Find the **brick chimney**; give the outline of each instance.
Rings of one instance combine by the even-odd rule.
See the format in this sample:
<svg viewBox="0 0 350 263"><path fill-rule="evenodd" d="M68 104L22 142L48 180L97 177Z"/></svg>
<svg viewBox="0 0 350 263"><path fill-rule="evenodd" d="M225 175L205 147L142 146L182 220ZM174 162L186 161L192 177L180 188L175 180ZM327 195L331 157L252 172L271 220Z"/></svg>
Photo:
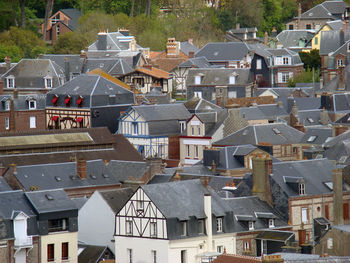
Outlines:
<svg viewBox="0 0 350 263"><path fill-rule="evenodd" d="M16 119L15 119L16 117L14 103L14 99L11 99L10 101L10 105L9 122L10 127L9 131L16 131Z"/></svg>
<svg viewBox="0 0 350 263"><path fill-rule="evenodd" d="M3 80L0 80L0 95L3 95Z"/></svg>
<svg viewBox="0 0 350 263"><path fill-rule="evenodd" d="M280 263L284 262L283 257L282 259L281 255L264 255L263 257L262 255L261 261L264 263Z"/></svg>
<svg viewBox="0 0 350 263"><path fill-rule="evenodd" d="M150 158L146 160L147 164L147 165L149 168L149 170L151 178L155 175L158 174L163 173L163 168L164 168L162 164L162 159L160 158Z"/></svg>
<svg viewBox="0 0 350 263"><path fill-rule="evenodd" d="M334 169L332 170L333 184L333 209L334 221L334 225L342 225L344 224L343 211L343 169L339 168L338 169Z"/></svg>
<svg viewBox="0 0 350 263"><path fill-rule="evenodd" d="M194 58L194 52L192 51L190 51L188 57L190 58Z"/></svg>
<svg viewBox="0 0 350 263"><path fill-rule="evenodd" d="M269 178L272 173L272 160L270 156L269 155L257 154L252 158L253 166L253 183L252 194L258 196L262 201L266 201L272 208L273 206L272 196L271 192Z"/></svg>
<svg viewBox="0 0 350 263"><path fill-rule="evenodd" d="M193 45L193 38L189 38L188 41L189 44Z"/></svg>
<svg viewBox="0 0 350 263"><path fill-rule="evenodd" d="M301 29L301 15L302 11L301 4L299 1L298 6L298 14L297 25L297 29Z"/></svg>
<svg viewBox="0 0 350 263"><path fill-rule="evenodd" d="M295 101L294 101L291 112L295 117L298 117L298 108Z"/></svg>
<svg viewBox="0 0 350 263"><path fill-rule="evenodd" d="M180 43L176 42L175 38L168 38L166 46L166 53L168 57L173 57L178 55L179 53L179 44Z"/></svg>
<svg viewBox="0 0 350 263"><path fill-rule="evenodd" d="M11 58L7 56L6 56L4 60L6 65L6 70L9 70L11 67Z"/></svg>
<svg viewBox="0 0 350 263"><path fill-rule="evenodd" d="M86 179L87 175L87 171L86 160L84 159L78 159L77 162L77 172L78 176L82 179Z"/></svg>

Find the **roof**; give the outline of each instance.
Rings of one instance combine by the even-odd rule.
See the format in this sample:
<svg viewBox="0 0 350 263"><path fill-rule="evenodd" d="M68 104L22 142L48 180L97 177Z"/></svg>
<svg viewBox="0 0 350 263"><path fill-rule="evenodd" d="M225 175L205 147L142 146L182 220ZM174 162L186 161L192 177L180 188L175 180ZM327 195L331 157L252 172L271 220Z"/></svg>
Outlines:
<svg viewBox="0 0 350 263"><path fill-rule="evenodd" d="M343 22L340 18L339 20L329 21L326 23L332 30L340 30L343 26Z"/></svg>
<svg viewBox="0 0 350 263"><path fill-rule="evenodd" d="M68 8L70 9L60 9L59 11L63 12L65 14L71 18L72 19L68 21L68 25L70 29L74 30L77 29L78 25L78 21L80 17L82 14L80 10L72 8Z"/></svg>
<svg viewBox="0 0 350 263"><path fill-rule="evenodd" d="M248 53L250 50L249 46L246 43L242 42L219 42L215 43L209 43L207 44L198 51L196 52L195 57L202 57L202 56L206 57L209 62L220 61L222 62L227 61L239 61L243 59Z"/></svg>
<svg viewBox="0 0 350 263"><path fill-rule="evenodd" d="M329 31L323 31L321 32L321 36L319 54L322 55L327 55L330 53L335 51L345 43L342 41L347 41L350 37L350 33L339 30L331 30ZM344 32L344 39L342 39L341 34L341 32Z"/></svg>
<svg viewBox="0 0 350 263"><path fill-rule="evenodd" d="M305 43L307 43L312 39L315 34L315 31L311 30L283 30L283 31L279 33L276 37L279 42L281 42L284 48L292 48L290 47L304 48ZM303 46L299 46L299 40L303 40Z"/></svg>
<svg viewBox="0 0 350 263"><path fill-rule="evenodd" d="M302 138L304 134L298 130L295 129L283 123L275 123L271 124L250 125L220 140L213 143L213 145L221 146L249 144L256 145L271 145L288 144L299 143Z"/></svg>
<svg viewBox="0 0 350 263"><path fill-rule="evenodd" d="M295 91L300 91L307 96L311 97L313 93L314 90L312 86L312 83L308 83L310 84L310 87L297 87L293 88L287 87L283 87L263 88L258 88L256 92L256 95L259 96L264 93L264 92L269 91L273 93L278 97L282 97L286 98L292 96Z"/></svg>
<svg viewBox="0 0 350 263"><path fill-rule="evenodd" d="M134 193L134 190L130 188L120 188L122 189L118 189L106 191L99 191L99 192L103 198L107 203L113 211L114 213L118 213L120 209L121 209Z"/></svg>
<svg viewBox="0 0 350 263"><path fill-rule="evenodd" d="M300 58L299 53L296 52L292 50L290 50L286 48L280 48L278 49L267 49L267 51L271 53L273 57L282 56L286 56L291 57L291 65L302 65L303 63Z"/></svg>
<svg viewBox="0 0 350 263"><path fill-rule="evenodd" d="M325 154L326 157L331 160L336 160L339 164L346 165L350 164L350 158L348 158L350 151L350 131L347 131L325 142L323 146L326 149Z"/></svg>
<svg viewBox="0 0 350 263"><path fill-rule="evenodd" d="M80 56L82 55L76 54L43 54L38 57L44 59L49 59L54 62L66 71L65 64L67 59L67 61L69 66L69 72L72 73L81 73L83 68L84 58Z"/></svg>
<svg viewBox="0 0 350 263"><path fill-rule="evenodd" d="M260 232L256 237L256 239L266 240L273 241L287 242L294 234L293 232L283 231L276 231L267 230Z"/></svg>
<svg viewBox="0 0 350 263"><path fill-rule="evenodd" d="M107 246L86 245L85 244L83 250L78 256L78 263L98 263L103 261L99 261L102 259L106 252L106 250L109 250L109 253L112 253L108 248Z"/></svg>
<svg viewBox="0 0 350 263"><path fill-rule="evenodd" d="M328 139L333 137L332 132L332 128L324 127L316 128L318 127L312 127L307 129L304 136L301 141L303 143L307 143L321 145L325 143Z"/></svg>
<svg viewBox="0 0 350 263"><path fill-rule="evenodd" d="M301 15L301 19L328 19L332 20L336 19L340 19L342 14L343 14L347 5L344 1L340 0L333 0L329 1L324 1L323 3L319 4L308 10Z"/></svg>
<svg viewBox="0 0 350 263"><path fill-rule="evenodd" d="M241 255L228 254L224 254L217 257L217 258L212 261L212 263L251 263L262 262L261 258Z"/></svg>
<svg viewBox="0 0 350 263"><path fill-rule="evenodd" d="M112 76L101 69L97 68L88 72L87 74L94 75L99 75L108 80L130 91L132 91L132 89L129 85L122 81ZM135 93L138 93L138 91L135 91Z"/></svg>
<svg viewBox="0 0 350 263"><path fill-rule="evenodd" d="M8 184L6 180L1 176L0 179L0 192L11 191L12 189Z"/></svg>
<svg viewBox="0 0 350 263"><path fill-rule="evenodd" d="M46 102L46 96L47 95L43 94L21 95L19 94L16 99L12 94L10 95L0 95L0 101L13 100L14 104L14 107L15 111L31 111L33 110L29 110L29 101L34 100L36 103L36 110L45 110ZM0 103L0 112L2 111L6 111L5 105L4 103Z"/></svg>
<svg viewBox="0 0 350 263"><path fill-rule="evenodd" d="M24 194L24 192L20 190L10 190L12 191L0 192L0 202L2 207L0 211L0 218L5 219L12 219L13 211L20 211L24 212L27 216L34 216L36 215L29 203L28 200Z"/></svg>
<svg viewBox="0 0 350 263"><path fill-rule="evenodd" d="M271 120L276 120L279 118L288 116L288 114L283 107L280 107L276 104L268 104L266 105L260 105L242 108L238 109L240 110L240 115L246 120L264 120L262 119Z"/></svg>
<svg viewBox="0 0 350 263"><path fill-rule="evenodd" d="M170 74L167 72L163 70L153 67L151 69L143 68L145 67L140 67L135 69L135 72L139 72L144 74L149 75L156 78L163 79L168 79L170 78Z"/></svg>
<svg viewBox="0 0 350 263"><path fill-rule="evenodd" d="M194 52L194 53L198 51L199 49L192 43L188 41L183 41L185 42L180 42L180 50L185 54L186 54L188 57L190 52Z"/></svg>
<svg viewBox="0 0 350 263"><path fill-rule="evenodd" d="M148 169L147 164L146 162L125 161L117 160L112 160L108 163L108 167L113 174L118 180L122 182L130 180L130 176L134 180L141 180L141 179L145 174Z"/></svg>
<svg viewBox="0 0 350 263"><path fill-rule="evenodd" d="M88 58L84 63L83 70L81 72L86 73L93 70L94 69L101 69L111 75L115 76L119 76L132 72L134 69L127 63L122 59L120 58Z"/></svg>
<svg viewBox="0 0 350 263"><path fill-rule="evenodd" d="M210 63L209 62L206 58L207 57L197 57L195 58L191 58L184 62L178 65L179 68L207 68L211 67Z"/></svg>
<svg viewBox="0 0 350 263"><path fill-rule="evenodd" d="M191 113L206 112L214 112L214 111L218 112L223 110L221 107L211 102L201 98L196 97L192 97L192 98L184 103L184 105Z"/></svg>
<svg viewBox="0 0 350 263"><path fill-rule="evenodd" d="M349 234L350 234L350 225L349 224L345 225L336 225L331 227L334 228L341 231L341 232L345 232Z"/></svg>
<svg viewBox="0 0 350 263"><path fill-rule="evenodd" d="M147 121L158 121L181 120L187 120L191 115L189 112L182 103L178 103L180 104L168 104L152 105L148 105L132 106L132 110L133 109L137 112Z"/></svg>

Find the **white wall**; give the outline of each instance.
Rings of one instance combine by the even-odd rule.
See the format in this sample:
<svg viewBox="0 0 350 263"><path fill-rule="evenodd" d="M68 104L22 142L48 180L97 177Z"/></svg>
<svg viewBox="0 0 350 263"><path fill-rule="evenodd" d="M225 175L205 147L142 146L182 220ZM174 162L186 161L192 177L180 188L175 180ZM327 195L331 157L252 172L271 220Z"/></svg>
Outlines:
<svg viewBox="0 0 350 263"><path fill-rule="evenodd" d="M114 239L115 215L111 209L98 191L95 191L94 193L79 211L78 216L78 229L79 227L78 236L79 240L93 245L106 245L114 252L115 247L112 241L110 241Z"/></svg>

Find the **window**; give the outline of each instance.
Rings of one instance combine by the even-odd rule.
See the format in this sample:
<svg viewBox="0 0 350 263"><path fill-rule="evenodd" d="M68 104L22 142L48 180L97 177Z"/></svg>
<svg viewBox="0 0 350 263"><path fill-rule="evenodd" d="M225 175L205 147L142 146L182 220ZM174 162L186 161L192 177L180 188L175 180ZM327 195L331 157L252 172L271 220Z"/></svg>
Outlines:
<svg viewBox="0 0 350 263"><path fill-rule="evenodd" d="M157 263L157 251L153 250L151 252L152 259L152 263Z"/></svg>
<svg viewBox="0 0 350 263"><path fill-rule="evenodd" d="M10 121L9 117L5 117L5 129L8 130L10 129Z"/></svg>
<svg viewBox="0 0 350 263"><path fill-rule="evenodd" d="M150 225L150 232L151 230L150 236L153 237L157 237L157 223L155 222L151 222Z"/></svg>
<svg viewBox="0 0 350 263"><path fill-rule="evenodd" d="M318 136L310 136L307 141L308 142L314 142L317 137Z"/></svg>
<svg viewBox="0 0 350 263"><path fill-rule="evenodd" d="M5 103L4 108L5 106L5 111L9 111L10 109L10 105L11 101L10 100L6 100Z"/></svg>
<svg viewBox="0 0 350 263"><path fill-rule="evenodd" d="M289 65L289 57L283 57L283 65Z"/></svg>
<svg viewBox="0 0 350 263"><path fill-rule="evenodd" d="M318 37L315 37L314 40L314 45L318 45Z"/></svg>
<svg viewBox="0 0 350 263"><path fill-rule="evenodd" d="M262 60L261 59L257 59L256 62L256 69L262 69Z"/></svg>
<svg viewBox="0 0 350 263"><path fill-rule="evenodd" d="M44 80L45 84L45 88L47 88L51 89L53 87L52 82L52 77L45 77Z"/></svg>
<svg viewBox="0 0 350 263"><path fill-rule="evenodd" d="M305 184L304 183L300 183L299 186L299 195L305 195L306 191L305 190Z"/></svg>
<svg viewBox="0 0 350 263"><path fill-rule="evenodd" d="M327 241L327 249L333 249L333 238L328 238Z"/></svg>
<svg viewBox="0 0 350 263"><path fill-rule="evenodd" d="M312 29L311 26L311 24L307 24L306 27L306 29Z"/></svg>
<svg viewBox="0 0 350 263"><path fill-rule="evenodd" d="M338 59L337 62L337 66L340 67L338 66L343 66L343 60L342 59Z"/></svg>
<svg viewBox="0 0 350 263"><path fill-rule="evenodd" d="M229 91L228 93L228 97L231 98L237 98L237 91Z"/></svg>
<svg viewBox="0 0 350 263"><path fill-rule="evenodd" d="M36 109L36 101L35 100L31 100L29 101L28 102L28 106L30 110Z"/></svg>
<svg viewBox="0 0 350 263"><path fill-rule="evenodd" d="M48 221L48 231L51 232L66 231L68 228L67 223L67 219L53 219Z"/></svg>
<svg viewBox="0 0 350 263"><path fill-rule="evenodd" d="M47 261L50 262L54 261L55 260L54 255L54 244L48 244L47 247Z"/></svg>
<svg viewBox="0 0 350 263"><path fill-rule="evenodd" d="M201 135L201 130L199 125L198 128L198 135Z"/></svg>
<svg viewBox="0 0 350 263"><path fill-rule="evenodd" d="M194 93L194 97L201 98L202 98L202 92L200 91L195 91Z"/></svg>
<svg viewBox="0 0 350 263"><path fill-rule="evenodd" d="M133 231L133 224L132 220L128 219L126 221L126 234L128 235L132 235Z"/></svg>
<svg viewBox="0 0 350 263"><path fill-rule="evenodd" d="M195 157L198 158L199 154L199 152L198 145L195 145Z"/></svg>
<svg viewBox="0 0 350 263"><path fill-rule="evenodd" d="M181 263L187 263L187 251L185 250L181 250Z"/></svg>
<svg viewBox="0 0 350 263"><path fill-rule="evenodd" d="M198 220L198 234L204 234L204 220Z"/></svg>
<svg viewBox="0 0 350 263"><path fill-rule="evenodd" d="M137 201L137 210L144 210L144 203L141 201Z"/></svg>
<svg viewBox="0 0 350 263"><path fill-rule="evenodd" d="M185 129L185 122L181 121L180 124L180 129L182 133Z"/></svg>
<svg viewBox="0 0 350 263"><path fill-rule="evenodd" d="M221 218L217 218L216 221L216 228L217 232L223 232L223 219Z"/></svg>
<svg viewBox="0 0 350 263"><path fill-rule="evenodd" d="M217 246L217 252L219 253L223 253L224 251L223 246Z"/></svg>
<svg viewBox="0 0 350 263"><path fill-rule="evenodd" d="M36 128L36 117L35 116L31 116L30 119L30 128Z"/></svg>
<svg viewBox="0 0 350 263"><path fill-rule="evenodd" d="M129 263L133 263L133 258L132 249L127 249L127 262Z"/></svg>
<svg viewBox="0 0 350 263"><path fill-rule="evenodd" d="M275 227L275 220L273 219L269 219L269 228L271 228Z"/></svg>
<svg viewBox="0 0 350 263"><path fill-rule="evenodd" d="M250 230L254 230L254 222L253 221L249 221L248 224L249 231Z"/></svg>
<svg viewBox="0 0 350 263"><path fill-rule="evenodd" d="M60 33L60 27L59 23L56 27L56 34L59 35Z"/></svg>
<svg viewBox="0 0 350 263"><path fill-rule="evenodd" d="M293 30L294 28L292 24L289 25L289 30Z"/></svg>
<svg viewBox="0 0 350 263"><path fill-rule="evenodd" d="M279 82L283 83L287 83L290 77L291 78L292 76L293 75L288 72L283 72L279 74L281 74L281 81Z"/></svg>
<svg viewBox="0 0 350 263"><path fill-rule="evenodd" d="M194 127L192 125L192 135L195 135Z"/></svg>
<svg viewBox="0 0 350 263"><path fill-rule="evenodd" d="M302 212L301 210L302 214L302 223L308 223L308 209L306 208L302 208Z"/></svg>
<svg viewBox="0 0 350 263"><path fill-rule="evenodd" d="M348 43L347 44L347 52L350 52L350 42Z"/></svg>
<svg viewBox="0 0 350 263"><path fill-rule="evenodd" d="M68 254L69 256L68 250L69 244L68 242L64 242L63 244L62 242L62 260L68 260Z"/></svg>
<svg viewBox="0 0 350 263"><path fill-rule="evenodd" d="M132 123L133 127L133 134L138 134L138 123L136 122L134 122Z"/></svg>
<svg viewBox="0 0 350 263"><path fill-rule="evenodd" d="M186 221L182 221L184 222L181 222L181 236L186 236L187 234L187 225Z"/></svg>
<svg viewBox="0 0 350 263"><path fill-rule="evenodd" d="M190 157L190 145L186 145L186 157Z"/></svg>
<svg viewBox="0 0 350 263"><path fill-rule="evenodd" d="M201 76L195 76L195 83L196 85L200 85L201 83Z"/></svg>
<svg viewBox="0 0 350 263"><path fill-rule="evenodd" d="M233 84L232 85L236 84L236 76L230 76L229 80L229 84Z"/></svg>
<svg viewBox="0 0 350 263"><path fill-rule="evenodd" d="M246 251L250 251L250 241L246 240L244 241L243 242L243 250Z"/></svg>
<svg viewBox="0 0 350 263"><path fill-rule="evenodd" d="M6 78L7 86L7 88L15 88L15 78L12 76L10 76Z"/></svg>

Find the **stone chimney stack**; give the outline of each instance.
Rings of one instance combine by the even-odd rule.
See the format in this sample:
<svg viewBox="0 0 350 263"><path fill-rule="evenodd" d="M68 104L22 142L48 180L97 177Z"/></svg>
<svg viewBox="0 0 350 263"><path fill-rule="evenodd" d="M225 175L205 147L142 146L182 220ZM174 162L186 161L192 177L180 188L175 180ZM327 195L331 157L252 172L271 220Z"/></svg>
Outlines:
<svg viewBox="0 0 350 263"><path fill-rule="evenodd" d="M334 225L342 225L344 224L343 211L343 169L339 168L338 169L334 169L332 170L333 184L333 209L334 221Z"/></svg>
<svg viewBox="0 0 350 263"><path fill-rule="evenodd" d="M324 107L321 111L320 116L320 122L322 125L326 125L329 124L329 119L328 112Z"/></svg>
<svg viewBox="0 0 350 263"><path fill-rule="evenodd" d="M136 46L137 48L136 41L135 37L133 37L130 42L129 45L129 49L132 51L136 51Z"/></svg>
<svg viewBox="0 0 350 263"><path fill-rule="evenodd" d="M188 57L190 58L194 58L194 52L192 51L190 51Z"/></svg>
<svg viewBox="0 0 350 263"><path fill-rule="evenodd" d="M298 16L297 25L297 29L301 29L301 15L302 11L301 4L299 1L298 6Z"/></svg>
<svg viewBox="0 0 350 263"><path fill-rule="evenodd" d="M82 179L86 179L87 175L87 173L86 160L82 159L78 159L77 162L77 172L78 176Z"/></svg>
<svg viewBox="0 0 350 263"><path fill-rule="evenodd" d="M207 247L207 252L211 252L213 251L212 244L212 216L211 201L211 197L210 193L208 193L204 195L204 210L206 217L205 223L207 235L207 243L206 241Z"/></svg>
<svg viewBox="0 0 350 263"><path fill-rule="evenodd" d="M7 56L6 56L4 60L6 65L6 70L9 70L11 67L11 58Z"/></svg>
<svg viewBox="0 0 350 263"><path fill-rule="evenodd" d="M107 33L105 32L99 32L98 34L97 45L97 49L100 50L107 50Z"/></svg>
<svg viewBox="0 0 350 263"><path fill-rule="evenodd" d="M259 154L254 156L252 160L253 164L253 185L252 194L258 196L262 201L266 201L272 208L273 206L272 196L271 192L269 178L272 173L272 160L270 156L268 155Z"/></svg>
<svg viewBox="0 0 350 263"><path fill-rule="evenodd" d="M65 57L64 60L64 68L66 81L69 81L70 79L70 68L69 61L68 57Z"/></svg>
<svg viewBox="0 0 350 263"><path fill-rule="evenodd" d="M283 263L284 261L284 259L280 256L282 255L264 255L263 257L262 255L261 261L264 263Z"/></svg>
<svg viewBox="0 0 350 263"><path fill-rule="evenodd" d="M294 101L291 112L296 118L298 115L298 108L295 101Z"/></svg>
<svg viewBox="0 0 350 263"><path fill-rule="evenodd" d="M345 90L345 67L342 65L338 67L338 90Z"/></svg>
<svg viewBox="0 0 350 263"><path fill-rule="evenodd" d="M167 44L166 47L166 53L168 57L173 57L178 55L179 53L179 46L175 39L176 38L168 38Z"/></svg>
<svg viewBox="0 0 350 263"><path fill-rule="evenodd" d="M268 46L268 35L267 31L265 31L264 38L264 42L265 46Z"/></svg>

